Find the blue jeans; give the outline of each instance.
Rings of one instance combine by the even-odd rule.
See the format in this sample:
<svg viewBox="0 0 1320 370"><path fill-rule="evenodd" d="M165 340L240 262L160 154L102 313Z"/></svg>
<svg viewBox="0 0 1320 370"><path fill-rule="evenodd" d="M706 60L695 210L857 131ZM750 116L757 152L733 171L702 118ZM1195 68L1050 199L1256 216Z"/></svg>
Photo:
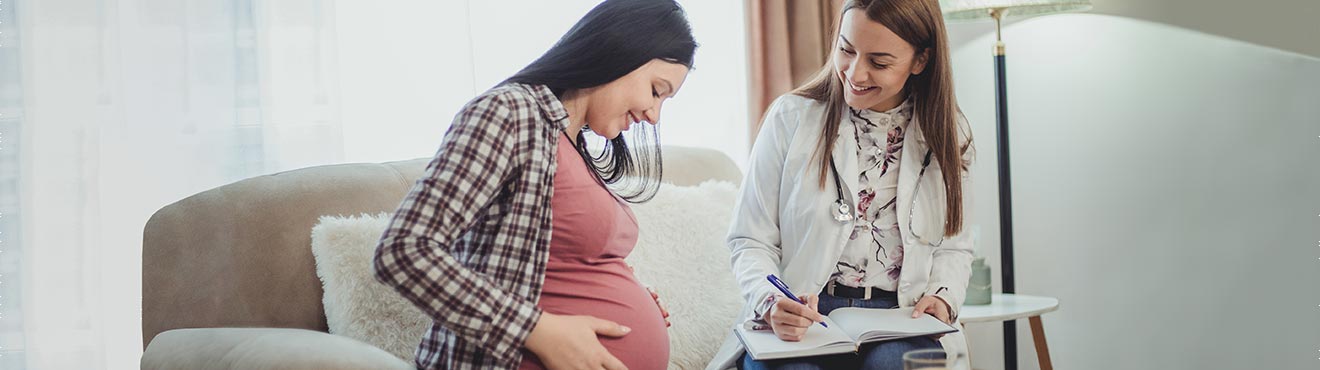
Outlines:
<svg viewBox="0 0 1320 370"><path fill-rule="evenodd" d="M834 369L868 369L899 370L903 368L901 356L908 351L924 349L938 349L942 347L937 340L923 336L903 339L868 343L861 346L858 353L830 355L762 361L754 360L746 352L738 362L738 368L742 370L759 370L774 369L779 370ZM836 308L847 307L878 308L885 309L898 308L897 298L893 296L877 297L873 296L871 300L865 300L835 297L822 292L818 306L820 313L827 315Z"/></svg>

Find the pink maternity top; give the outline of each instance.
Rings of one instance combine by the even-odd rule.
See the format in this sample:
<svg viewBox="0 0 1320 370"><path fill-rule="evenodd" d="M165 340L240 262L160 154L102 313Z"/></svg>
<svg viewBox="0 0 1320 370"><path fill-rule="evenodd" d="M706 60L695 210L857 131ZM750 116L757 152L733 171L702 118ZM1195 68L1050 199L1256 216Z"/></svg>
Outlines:
<svg viewBox="0 0 1320 370"><path fill-rule="evenodd" d="M638 237L638 225L627 203L613 194L594 176L565 135L559 135L557 152L558 164L554 178L552 202L552 233L543 289L538 305L544 312L566 315L587 315L616 322L632 329L630 333L621 338L599 337L602 345L632 370L663 369L667 366L669 349L667 328L659 309L649 293L636 279L624 260L634 248ZM519 369L544 369L543 363L533 354L527 351Z"/></svg>

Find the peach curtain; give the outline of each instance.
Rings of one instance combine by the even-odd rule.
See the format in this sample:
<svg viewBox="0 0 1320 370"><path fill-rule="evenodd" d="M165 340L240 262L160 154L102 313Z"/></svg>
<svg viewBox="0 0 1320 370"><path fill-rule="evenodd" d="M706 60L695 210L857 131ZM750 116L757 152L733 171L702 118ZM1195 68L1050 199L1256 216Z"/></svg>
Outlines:
<svg viewBox="0 0 1320 370"><path fill-rule="evenodd" d="M752 143L759 131L765 109L779 96L803 84L826 62L829 50L832 46L836 22L843 0L746 0L747 4L750 73L749 132Z"/></svg>

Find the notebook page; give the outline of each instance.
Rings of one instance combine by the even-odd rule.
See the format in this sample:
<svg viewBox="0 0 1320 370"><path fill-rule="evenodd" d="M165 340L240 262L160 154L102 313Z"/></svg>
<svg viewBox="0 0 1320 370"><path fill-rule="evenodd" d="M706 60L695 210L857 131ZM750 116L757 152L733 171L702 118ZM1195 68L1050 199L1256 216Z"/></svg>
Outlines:
<svg viewBox="0 0 1320 370"><path fill-rule="evenodd" d="M913 308L881 309L871 309L851 307L835 309L829 316L852 338L859 343L874 339L887 338L899 338L944 333L956 331L953 327L940 321L931 315L922 315L914 320L911 316Z"/></svg>
<svg viewBox="0 0 1320 370"><path fill-rule="evenodd" d="M802 340L797 342L790 342L779 339L772 331L766 330L756 331L748 330L744 324L734 329L754 358L760 360L807 356L819 354L852 352L856 347L851 338L830 318L826 316L825 321L831 328L825 328L817 324L812 325L807 331Z"/></svg>

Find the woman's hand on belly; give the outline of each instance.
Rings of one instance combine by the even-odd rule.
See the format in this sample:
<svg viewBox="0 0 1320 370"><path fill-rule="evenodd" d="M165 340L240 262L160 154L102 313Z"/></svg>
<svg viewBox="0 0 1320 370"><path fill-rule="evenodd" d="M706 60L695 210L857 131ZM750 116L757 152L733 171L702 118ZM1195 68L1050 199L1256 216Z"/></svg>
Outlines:
<svg viewBox="0 0 1320 370"><path fill-rule="evenodd" d="M669 319L669 313L664 305L661 301L658 293L654 287L648 284L642 283L640 278L636 274L636 270L634 266L630 264L625 264L633 275L633 278L639 282L648 292L657 306L665 322L667 328L673 326Z"/></svg>
<svg viewBox="0 0 1320 370"><path fill-rule="evenodd" d="M610 321L588 316L565 316L544 312L527 339L525 346L536 355L548 369L593 369L626 370L624 364L610 353L600 342L597 336L622 337L630 332L629 328Z"/></svg>
<svg viewBox="0 0 1320 370"><path fill-rule="evenodd" d="M646 286L647 291L649 292L656 304L659 309L664 320L667 328L673 326L669 319L670 315L664 305L661 301L658 292L654 288L650 286Z"/></svg>

